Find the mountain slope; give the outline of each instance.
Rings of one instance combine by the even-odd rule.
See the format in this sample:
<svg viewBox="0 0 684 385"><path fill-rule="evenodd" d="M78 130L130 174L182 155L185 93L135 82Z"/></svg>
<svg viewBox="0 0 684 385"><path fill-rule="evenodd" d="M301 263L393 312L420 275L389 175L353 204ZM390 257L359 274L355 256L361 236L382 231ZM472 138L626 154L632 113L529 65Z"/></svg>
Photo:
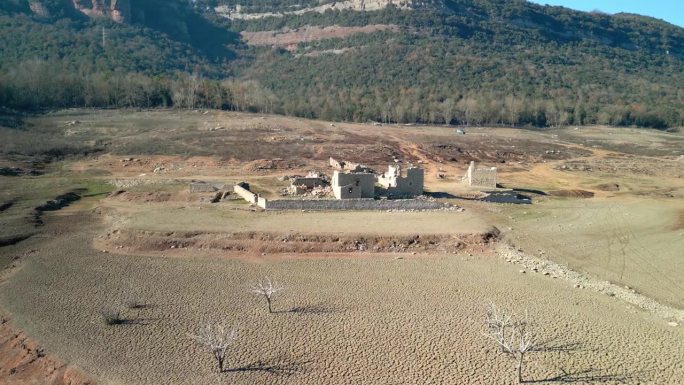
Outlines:
<svg viewBox="0 0 684 385"><path fill-rule="evenodd" d="M258 110L268 105L268 111L335 120L382 120L404 122L445 122L466 124L553 125L598 123L657 127L684 126L684 29L639 15L584 13L560 7L541 6L521 0L376 0L316 1L196 0L191 7L184 1L149 0L124 4L127 0L100 0L99 10L123 6L125 18L103 11L96 14L83 9L86 0L9 0L0 7L0 42L10 48L0 63L5 72L24 60L37 57L87 72L105 72L112 68L178 78L177 71L200 74L217 81L204 79L201 87L192 89L192 104ZM101 27L106 25L110 43L104 51L98 38ZM158 92L173 102L171 85L158 82ZM12 31L23 30L29 39L18 39ZM37 11L36 3L41 3L46 14ZM25 16L10 18L9 14L20 12ZM218 83L229 76L231 83Z"/></svg>

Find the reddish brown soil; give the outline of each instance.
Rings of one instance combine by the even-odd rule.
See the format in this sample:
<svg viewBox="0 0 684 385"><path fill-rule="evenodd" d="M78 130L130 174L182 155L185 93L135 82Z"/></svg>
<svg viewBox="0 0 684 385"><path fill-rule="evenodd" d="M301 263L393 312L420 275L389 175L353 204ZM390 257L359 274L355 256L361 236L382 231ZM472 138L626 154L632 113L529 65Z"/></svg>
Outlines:
<svg viewBox="0 0 684 385"><path fill-rule="evenodd" d="M261 159L250 162L246 164L243 168L243 170L253 172L267 171L278 170L285 170L297 168L303 166L303 163L296 161L289 161L289 162L279 158L273 159Z"/></svg>
<svg viewBox="0 0 684 385"><path fill-rule="evenodd" d="M66 364L47 353L38 345L23 333L17 330L3 318L0 322L0 384L7 385L95 385L94 381L89 378L77 368Z"/></svg>
<svg viewBox="0 0 684 385"><path fill-rule="evenodd" d="M499 229L494 228L482 234L468 234L413 236L350 236L303 234L278 234L263 232L225 233L190 232L168 232L133 230L116 230L108 234L101 240L97 242L97 248L128 253L150 253L194 250L209 253L215 252L243 254L247 256L260 253L277 254L306 254L359 252L376 253L452 253L464 250L484 252L499 239Z"/></svg>
<svg viewBox="0 0 684 385"><path fill-rule="evenodd" d="M680 230L684 229L684 210L681 210L679 214L679 220L675 223L674 228L674 230Z"/></svg>
<svg viewBox="0 0 684 385"><path fill-rule="evenodd" d="M583 198L590 198L594 197L594 193L590 191L575 189L569 189L565 190L559 190L549 191L548 195L560 197Z"/></svg>

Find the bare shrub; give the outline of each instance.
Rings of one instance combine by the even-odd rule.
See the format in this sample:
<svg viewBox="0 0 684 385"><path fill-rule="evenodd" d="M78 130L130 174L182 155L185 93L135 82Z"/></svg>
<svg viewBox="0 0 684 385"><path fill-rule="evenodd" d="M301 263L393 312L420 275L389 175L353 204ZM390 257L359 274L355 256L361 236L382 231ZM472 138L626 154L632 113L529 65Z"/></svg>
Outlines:
<svg viewBox="0 0 684 385"><path fill-rule="evenodd" d="M272 306L273 296L274 298L275 294L285 289L281 286L276 283L270 280L270 278L265 278L264 280L260 281L255 285L251 288L251 292L258 296L262 297L266 300L268 307L269 313L273 313Z"/></svg>
<svg viewBox="0 0 684 385"><path fill-rule="evenodd" d="M526 311L524 317L518 318L512 311L498 308L495 304L489 304L486 309L485 328L483 335L495 341L503 353L515 359L518 383L524 383L522 373L525 355L533 349L536 344L536 337L529 329L528 315Z"/></svg>
<svg viewBox="0 0 684 385"><path fill-rule="evenodd" d="M106 325L120 325L126 323L126 318L122 317L120 311L112 309L101 309L100 313Z"/></svg>
<svg viewBox="0 0 684 385"><path fill-rule="evenodd" d="M216 361L219 372L224 372L224 364L228 349L237 339L237 328L228 325L218 324L215 325L207 325L199 330L199 331L196 335L188 334L189 337L196 342L212 353Z"/></svg>

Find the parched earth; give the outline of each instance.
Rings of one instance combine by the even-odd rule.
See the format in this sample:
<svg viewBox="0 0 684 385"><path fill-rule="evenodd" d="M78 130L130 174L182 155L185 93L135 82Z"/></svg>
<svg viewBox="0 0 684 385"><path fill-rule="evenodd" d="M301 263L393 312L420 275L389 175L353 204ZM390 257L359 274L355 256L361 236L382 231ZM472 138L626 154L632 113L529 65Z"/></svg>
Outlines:
<svg viewBox="0 0 684 385"><path fill-rule="evenodd" d="M682 135L606 127L542 130L467 128L464 136L449 127L346 124L213 111L68 111L29 119L29 124L47 144L65 139L90 155L38 165L20 157L20 147L0 162L4 170L41 170L37 173L8 171L0 175L0 262L7 267L0 276L0 304L11 321L0 324L0 384L194 384L217 383L248 384L515 384L514 363L482 335L485 306L490 301L529 315L539 345L526 357L523 375L529 382L592 384L678 384L684 376L684 334L681 304L684 287L677 251L684 240L684 186L680 166ZM245 180L265 196L277 196L285 184L284 177L318 170L328 174L327 157L368 164L378 170L396 162L418 164L426 168L426 186L435 199L453 203L464 210L429 212L261 212L237 200L210 204L210 194L188 194L186 185L195 179L230 184ZM533 198L532 206L493 205L472 200L482 192L464 187L459 180L470 160L499 168L499 182ZM210 354L187 337L203 326L216 323L236 324L239 338L229 351L226 372L217 373ZM264 302L250 293L250 286L267 276L286 286L274 301L275 313L269 315ZM109 326L104 316L118 313L121 323ZM79 122L66 128L63 121Z"/></svg>
<svg viewBox="0 0 684 385"><path fill-rule="evenodd" d="M467 384L513 383L513 364L481 335L484 306L488 301L512 305L533 315L541 346L526 359L525 378L552 383L625 383L658 384L676 383L684 374L679 358L684 352L682 345L671 342L683 339L682 328L674 328L612 297L578 289L548 277L523 275L493 259L457 254L419 256L390 254L339 259L287 257L252 262L220 257L145 257L97 252L86 245L99 226L83 217L65 218L54 225L76 231L31 244L37 251L3 288L0 298L19 324L46 347L92 374L102 384L205 383L209 382L299 384L419 383L427 379L436 384L462 383ZM187 338L203 324L224 321L238 326L240 338L230 352L227 373L216 373L211 356ZM275 301L276 314L268 314L263 303L248 292L251 284L267 275L288 288ZM116 309L127 322L109 327L102 321L102 309Z"/></svg>

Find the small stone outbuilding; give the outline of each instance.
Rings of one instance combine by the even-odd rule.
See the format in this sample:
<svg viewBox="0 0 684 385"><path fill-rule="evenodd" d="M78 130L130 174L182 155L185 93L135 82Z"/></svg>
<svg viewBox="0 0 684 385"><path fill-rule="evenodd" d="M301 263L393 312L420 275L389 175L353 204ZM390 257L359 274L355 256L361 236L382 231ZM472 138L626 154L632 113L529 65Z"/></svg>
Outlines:
<svg viewBox="0 0 684 385"><path fill-rule="evenodd" d="M475 162L472 160L467 171L462 180L469 186L477 187L496 188L497 186L497 168L495 167L485 168L487 167L476 167Z"/></svg>
<svg viewBox="0 0 684 385"><path fill-rule="evenodd" d="M388 171L378 176L378 183L387 190L388 194L395 196L411 197L421 195L424 193L424 171L422 168L414 167L409 167L406 171L406 175L402 176L402 170L400 165L390 165Z"/></svg>
<svg viewBox="0 0 684 385"><path fill-rule="evenodd" d="M335 170L333 174L332 185L334 196L338 199L369 198L374 198L375 194L375 178L374 174L365 172L349 172L345 173L338 170Z"/></svg>

